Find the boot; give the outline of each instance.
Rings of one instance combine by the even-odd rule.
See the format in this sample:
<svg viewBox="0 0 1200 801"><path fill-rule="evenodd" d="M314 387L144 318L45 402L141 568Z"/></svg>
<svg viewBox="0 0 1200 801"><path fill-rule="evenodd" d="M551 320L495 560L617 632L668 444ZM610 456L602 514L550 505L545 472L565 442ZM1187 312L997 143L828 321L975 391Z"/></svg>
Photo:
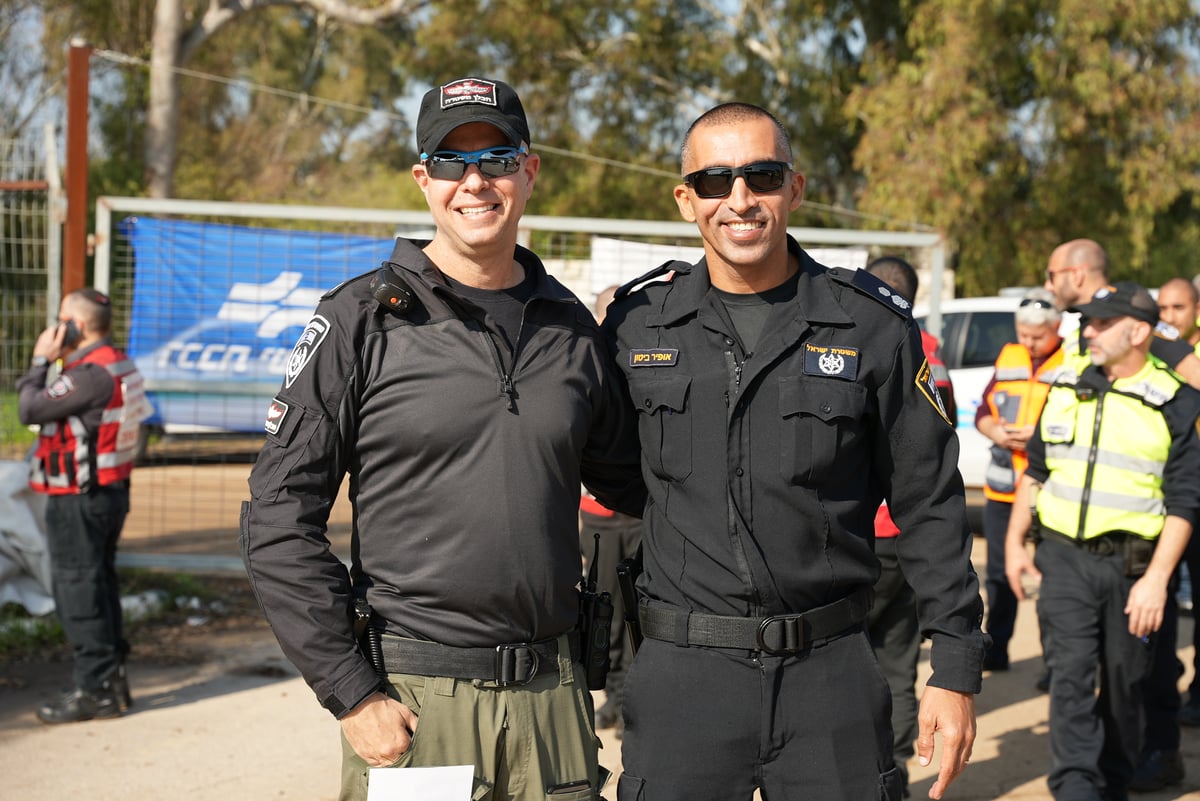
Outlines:
<svg viewBox="0 0 1200 801"><path fill-rule="evenodd" d="M37 711L37 716L43 723L54 724L77 722L100 718L112 718L121 716L121 706L116 694L113 690L111 682L107 682L97 691L88 691L78 688L65 692L57 701L44 703Z"/></svg>

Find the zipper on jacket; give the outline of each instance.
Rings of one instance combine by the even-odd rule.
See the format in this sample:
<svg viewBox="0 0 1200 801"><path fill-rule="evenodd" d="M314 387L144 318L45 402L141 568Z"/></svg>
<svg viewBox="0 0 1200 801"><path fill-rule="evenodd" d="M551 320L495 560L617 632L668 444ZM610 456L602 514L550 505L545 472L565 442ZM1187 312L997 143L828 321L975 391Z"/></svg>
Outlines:
<svg viewBox="0 0 1200 801"><path fill-rule="evenodd" d="M1084 482L1081 495L1078 526L1076 538L1082 541L1084 537L1085 523L1090 497L1090 490L1098 454L1100 429L1104 402L1107 392L1100 392L1096 405L1092 435L1092 441L1089 448Z"/></svg>

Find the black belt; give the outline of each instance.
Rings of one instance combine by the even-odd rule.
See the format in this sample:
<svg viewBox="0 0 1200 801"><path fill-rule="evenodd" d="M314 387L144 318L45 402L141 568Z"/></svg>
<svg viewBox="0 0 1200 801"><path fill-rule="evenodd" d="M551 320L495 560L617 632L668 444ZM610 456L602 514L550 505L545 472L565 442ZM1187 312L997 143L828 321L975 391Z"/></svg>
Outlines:
<svg viewBox="0 0 1200 801"><path fill-rule="evenodd" d="M434 642L410 639L385 634L380 638L386 672L493 682L499 686L524 685L538 675L558 672L558 647L556 638L532 643L505 644L492 647L453 647ZM571 662L579 662L580 654L578 633L572 631L568 636Z"/></svg>
<svg viewBox="0 0 1200 801"><path fill-rule="evenodd" d="M702 646L755 651L773 655L795 654L816 641L839 635L862 623L871 607L873 596L871 588L862 588L836 602L802 613L753 618L692 613L643 602L639 609L641 623L644 636L684 646Z"/></svg>
<svg viewBox="0 0 1200 801"><path fill-rule="evenodd" d="M1044 533L1053 535L1057 539L1061 540L1090 553L1100 556L1107 556L1114 555L1120 552L1121 547L1129 535L1125 532L1111 532L1095 537L1087 539L1080 539L1068 536L1052 529L1044 529Z"/></svg>

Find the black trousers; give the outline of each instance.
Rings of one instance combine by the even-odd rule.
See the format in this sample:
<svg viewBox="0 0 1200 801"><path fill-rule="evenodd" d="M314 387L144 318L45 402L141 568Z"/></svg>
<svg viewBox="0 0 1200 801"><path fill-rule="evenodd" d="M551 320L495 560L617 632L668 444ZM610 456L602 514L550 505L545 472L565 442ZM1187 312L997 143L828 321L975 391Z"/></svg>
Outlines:
<svg viewBox="0 0 1200 801"><path fill-rule="evenodd" d="M83 495L55 495L48 498L46 510L47 534L56 611L73 653L75 684L83 689L95 692L116 669L119 662L130 649L123 636L123 623L115 562L118 539L129 508L129 491L127 487L113 488L101 487Z"/></svg>
<svg viewBox="0 0 1200 801"><path fill-rule="evenodd" d="M765 801L901 801L900 772L893 766L889 690L864 631L859 629L795 656L751 656L747 653L686 646L646 639L627 677L624 708L626 728L622 745L623 772L618 786L617 801L750 801L757 786Z"/></svg>
<svg viewBox="0 0 1200 801"><path fill-rule="evenodd" d="M906 580L900 567L896 550L896 536L875 539L875 552L881 566L881 574L875 586L874 602L866 622L870 640L881 669L890 688L892 704L893 759L907 786L907 761L914 753L913 745L918 733L917 715L918 709L915 687L921 640L914 592Z"/></svg>
<svg viewBox="0 0 1200 801"><path fill-rule="evenodd" d="M1124 801L1139 751L1142 732L1142 682L1151 667L1153 644L1130 635L1124 607L1134 580L1125 576L1122 554L1099 556L1051 535L1039 543L1034 560L1043 577L1037 604L1045 656L1053 677L1050 690L1050 725L1051 765L1048 779L1055 801Z"/></svg>
<svg viewBox="0 0 1200 801"><path fill-rule="evenodd" d="M1162 626L1154 637L1153 665L1142 685L1143 700L1145 712L1144 751L1174 751L1180 748L1181 734L1178 717L1182 701L1177 685L1184 671L1184 667L1177 654L1178 624L1178 604L1175 596L1178 586L1178 572L1169 584Z"/></svg>

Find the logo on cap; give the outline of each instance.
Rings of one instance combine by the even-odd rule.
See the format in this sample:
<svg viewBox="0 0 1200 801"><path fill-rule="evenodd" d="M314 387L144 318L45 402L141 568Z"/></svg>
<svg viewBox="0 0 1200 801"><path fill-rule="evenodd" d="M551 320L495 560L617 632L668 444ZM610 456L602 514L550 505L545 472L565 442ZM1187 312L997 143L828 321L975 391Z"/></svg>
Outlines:
<svg viewBox="0 0 1200 801"><path fill-rule="evenodd" d="M471 78L464 78L441 87L441 97L440 104L442 109L447 109L458 105L474 103L497 107L496 88L494 83Z"/></svg>

